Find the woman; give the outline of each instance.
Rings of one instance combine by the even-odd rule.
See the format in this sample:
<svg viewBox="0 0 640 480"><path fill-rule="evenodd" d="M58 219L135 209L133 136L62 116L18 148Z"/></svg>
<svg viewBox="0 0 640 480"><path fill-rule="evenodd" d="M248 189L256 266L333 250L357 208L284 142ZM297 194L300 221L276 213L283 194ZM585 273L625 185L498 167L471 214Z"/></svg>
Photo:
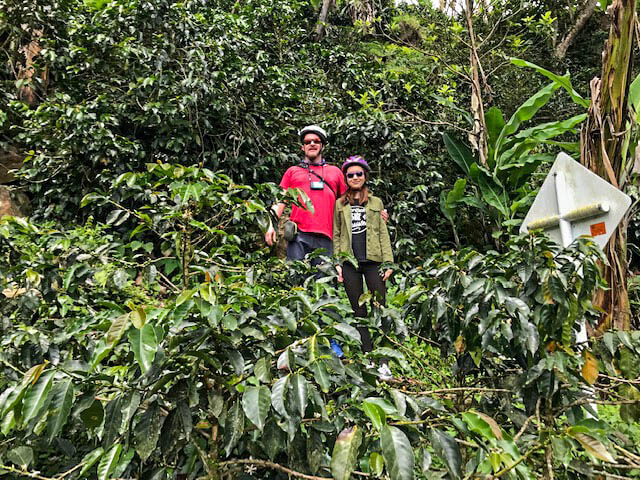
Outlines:
<svg viewBox="0 0 640 480"><path fill-rule="evenodd" d="M333 232L334 253L348 253L353 255L357 261L357 267L348 261L336 267L339 282L343 282L355 317L364 319L367 315L366 305L359 305L359 299L363 292L363 276L369 291L380 304L384 305L386 290L385 283L392 273L391 269L380 272L381 263L393 261L390 239L386 224L381 215L384 206L380 199L370 194L366 184L370 171L368 164L361 156L350 156L342 166L347 186L347 192L336 202L334 215ZM366 353L373 349L370 333L366 326L357 326L362 342L362 350ZM391 378L390 372L386 358L381 360L379 371L381 377Z"/></svg>

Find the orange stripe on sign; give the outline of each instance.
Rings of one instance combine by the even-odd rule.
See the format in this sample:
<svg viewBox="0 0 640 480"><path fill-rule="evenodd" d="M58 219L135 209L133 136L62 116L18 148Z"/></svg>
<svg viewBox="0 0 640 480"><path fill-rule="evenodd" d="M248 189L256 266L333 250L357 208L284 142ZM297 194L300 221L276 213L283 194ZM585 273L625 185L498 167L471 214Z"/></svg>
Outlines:
<svg viewBox="0 0 640 480"><path fill-rule="evenodd" d="M595 237L596 236L606 234L606 227L605 222L601 222L594 224L590 225L590 228L591 236Z"/></svg>

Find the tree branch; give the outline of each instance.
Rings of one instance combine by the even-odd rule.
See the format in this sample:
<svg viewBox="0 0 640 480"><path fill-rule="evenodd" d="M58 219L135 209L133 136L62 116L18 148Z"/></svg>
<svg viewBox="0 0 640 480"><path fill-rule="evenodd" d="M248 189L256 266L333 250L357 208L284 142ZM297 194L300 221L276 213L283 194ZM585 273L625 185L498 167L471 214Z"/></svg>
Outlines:
<svg viewBox="0 0 640 480"><path fill-rule="evenodd" d="M530 449L514 463L505 467L494 475L492 478L499 478L510 471L518 465L525 460L533 453L541 448L543 448L547 442L536 445Z"/></svg>
<svg viewBox="0 0 640 480"><path fill-rule="evenodd" d="M477 387L454 387L452 388L447 388L431 390L427 391L416 392L413 394L422 395L428 395L435 394L459 392L477 392L490 393L497 392L508 393L512 393L512 390L506 389L489 388Z"/></svg>
<svg viewBox="0 0 640 480"><path fill-rule="evenodd" d="M558 44L554 50L554 56L559 59L563 59L564 58L569 47L573 42L578 34L582 29L593 14L598 3L598 0L587 0L586 4L581 8L581 12L572 28L570 28L562 41Z"/></svg>
<svg viewBox="0 0 640 480"><path fill-rule="evenodd" d="M232 459L224 462L220 462L218 466L246 465L250 465L277 470L298 478L302 478L308 480L331 480L331 477L322 477L306 474L292 470L284 466L267 460L251 459Z"/></svg>
<svg viewBox="0 0 640 480"><path fill-rule="evenodd" d="M41 475L30 472L26 470L18 469L8 465L0 464L0 470L6 470L9 472L14 473L31 478L39 480L57 480L54 478L41 476ZM63 478L62 476L58 478Z"/></svg>

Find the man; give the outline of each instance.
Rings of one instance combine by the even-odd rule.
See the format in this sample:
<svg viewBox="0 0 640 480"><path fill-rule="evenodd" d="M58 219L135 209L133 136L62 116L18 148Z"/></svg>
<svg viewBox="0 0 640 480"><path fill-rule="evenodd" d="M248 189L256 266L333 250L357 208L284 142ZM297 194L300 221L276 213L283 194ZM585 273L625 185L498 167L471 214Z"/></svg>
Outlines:
<svg viewBox="0 0 640 480"><path fill-rule="evenodd" d="M280 185L283 189L294 188L299 188L309 196L314 208L313 213L301 207L293 206L290 218L297 226L297 233L293 239L287 242L287 260L302 260L309 253L319 248L325 249L330 256L333 252L332 238L333 234L333 218L336 199L346 193L346 186L343 174L338 167L326 164L323 153L328 137L326 131L317 125L310 125L300 129L299 136L302 144L301 149L304 154L304 159L299 165L290 167L283 176ZM276 233L274 228L271 224L265 235L265 241L270 246L276 242ZM279 203L272 208L279 219L285 208L285 203ZM313 259L312 264L320 263L318 259Z"/></svg>

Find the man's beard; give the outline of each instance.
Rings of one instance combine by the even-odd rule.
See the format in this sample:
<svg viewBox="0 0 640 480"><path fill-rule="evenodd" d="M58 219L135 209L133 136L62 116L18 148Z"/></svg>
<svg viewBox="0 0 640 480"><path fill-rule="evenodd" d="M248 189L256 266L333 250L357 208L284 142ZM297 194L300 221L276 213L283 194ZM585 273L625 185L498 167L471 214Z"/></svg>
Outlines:
<svg viewBox="0 0 640 480"><path fill-rule="evenodd" d="M318 150L320 151L307 153L307 159L311 162L313 162L319 159L321 159L321 150Z"/></svg>

